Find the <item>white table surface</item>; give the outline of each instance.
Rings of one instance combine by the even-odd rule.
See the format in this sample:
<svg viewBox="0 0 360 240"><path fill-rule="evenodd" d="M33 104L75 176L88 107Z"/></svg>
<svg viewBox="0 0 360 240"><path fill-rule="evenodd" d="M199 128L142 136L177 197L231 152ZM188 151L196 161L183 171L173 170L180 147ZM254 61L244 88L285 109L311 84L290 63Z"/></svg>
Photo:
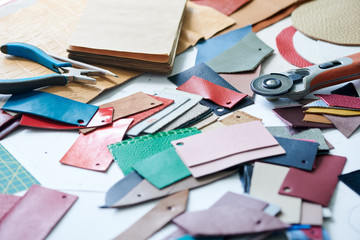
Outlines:
<svg viewBox="0 0 360 240"><path fill-rule="evenodd" d="M77 131L56 131L25 128L21 127L0 142L43 186L66 192L79 196L78 200L50 234L48 238L52 240L75 239L110 239L116 236L155 206L158 200L123 209L103 209L98 207L104 204L105 193L112 185L124 176L115 162L106 173L98 172L62 165L59 161L75 141L78 135ZM329 206L332 214L331 218L326 220L324 226L330 235L331 239L360 239L360 197L354 192L341 182L339 182ZM239 193L244 192L237 173L230 177L200 188L190 191L188 206L187 210L193 211L207 208L228 191ZM102 94L90 103L97 105L123 97L138 91L150 92L167 87L177 87L167 80L167 76L152 74L145 74ZM322 131L326 138L335 148L329 153L348 157L343 173L349 172L360 169L360 152L359 148L360 136L359 128L348 140L336 128ZM286 62L279 54L276 47L275 38L281 30L291 25L291 19L287 18L261 31L256 35L276 51L263 62L261 73L282 72L295 67ZM242 109L246 112L262 119L265 126L286 126L271 110L274 106L294 103L287 99L271 102L260 96L255 96L255 104ZM177 56L173 74L185 70L194 65L196 54L196 46ZM152 239L161 239L176 229L174 225L170 224L152 237ZM318 91L318 93L329 93L334 87ZM8 12L10 8L0 10L0 16ZM359 86L359 81L353 81L354 85Z"/></svg>

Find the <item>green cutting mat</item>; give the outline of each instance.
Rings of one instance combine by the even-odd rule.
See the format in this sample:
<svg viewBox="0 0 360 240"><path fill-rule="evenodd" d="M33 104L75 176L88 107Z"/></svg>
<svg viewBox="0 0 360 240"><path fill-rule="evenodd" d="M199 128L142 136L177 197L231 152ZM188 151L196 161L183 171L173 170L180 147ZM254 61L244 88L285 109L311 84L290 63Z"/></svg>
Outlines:
<svg viewBox="0 0 360 240"><path fill-rule="evenodd" d="M13 194L27 189L34 184L40 184L20 163L0 144L0 193Z"/></svg>

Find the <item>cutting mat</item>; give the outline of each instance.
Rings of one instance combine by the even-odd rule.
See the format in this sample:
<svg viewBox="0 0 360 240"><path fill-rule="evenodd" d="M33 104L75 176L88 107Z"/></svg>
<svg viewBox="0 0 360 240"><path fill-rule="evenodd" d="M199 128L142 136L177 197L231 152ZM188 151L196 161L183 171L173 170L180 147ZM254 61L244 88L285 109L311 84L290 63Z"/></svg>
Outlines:
<svg viewBox="0 0 360 240"><path fill-rule="evenodd" d="M1 144L0 144L0 193L7 194L13 194L28 189L31 185L40 183L19 163Z"/></svg>

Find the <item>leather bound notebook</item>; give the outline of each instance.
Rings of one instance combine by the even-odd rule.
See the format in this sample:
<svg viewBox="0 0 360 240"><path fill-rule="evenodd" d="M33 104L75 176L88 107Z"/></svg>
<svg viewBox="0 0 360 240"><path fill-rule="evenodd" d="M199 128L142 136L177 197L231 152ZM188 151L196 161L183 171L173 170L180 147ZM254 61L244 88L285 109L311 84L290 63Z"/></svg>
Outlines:
<svg viewBox="0 0 360 240"><path fill-rule="evenodd" d="M109 0L105 1L95 0L89 0L85 9L71 38L68 49L70 58L94 64L108 65L144 71L164 73L170 73L173 65L180 33L182 24L185 7L187 0L152 0L154 1L142 0L135 1L127 0Z"/></svg>

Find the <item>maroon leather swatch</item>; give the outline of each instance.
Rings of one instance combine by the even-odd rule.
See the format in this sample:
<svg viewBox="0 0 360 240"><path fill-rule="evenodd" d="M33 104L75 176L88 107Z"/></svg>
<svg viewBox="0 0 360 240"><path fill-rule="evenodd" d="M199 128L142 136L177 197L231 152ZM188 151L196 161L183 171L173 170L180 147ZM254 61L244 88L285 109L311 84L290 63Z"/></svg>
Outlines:
<svg viewBox="0 0 360 240"><path fill-rule="evenodd" d="M360 98L358 97L347 96L343 95L333 94L316 94L315 96L319 97L327 104L331 106L341 107L355 109L360 109Z"/></svg>
<svg viewBox="0 0 360 240"><path fill-rule="evenodd" d="M27 114L23 114L20 123L21 126L25 126L39 128L51 129L66 130L70 130L82 128L86 128L83 126L76 126L57 121L42 117L34 115ZM111 107L109 108L99 108L99 109L86 127L98 127L106 125L111 123L112 122L113 112L113 108Z"/></svg>
<svg viewBox="0 0 360 240"><path fill-rule="evenodd" d="M20 125L20 119L21 118L17 117L15 118L14 118L9 121L7 121L7 123L0 127L0 140L2 139L9 134L14 130Z"/></svg>
<svg viewBox="0 0 360 240"><path fill-rule="evenodd" d="M279 35L276 38L276 42L278 49L280 53L286 61L290 62L289 63L298 67L307 67L313 65L313 64L307 61L300 56L296 51L293 44L293 37L295 33L297 30L292 26L290 26L281 31Z"/></svg>
<svg viewBox="0 0 360 240"><path fill-rule="evenodd" d="M2 110L0 110L0 126L2 126L8 122L10 120L14 118L15 117Z"/></svg>
<svg viewBox="0 0 360 240"><path fill-rule="evenodd" d="M288 125L292 127L298 127L319 128L330 128L335 127L331 124L327 124L310 122L303 121L303 119L305 115L303 112L304 110L301 105L292 105L294 106L278 107L274 108L273 111L276 115Z"/></svg>
<svg viewBox="0 0 360 240"><path fill-rule="evenodd" d="M68 152L64 155L60 162L64 164L86 169L98 171L106 171L111 163L113 159L112 154L108 151L107 145L113 144L122 140L128 128L132 121L132 119L120 119L113 122L112 126L106 126L102 128L99 128L92 132L85 135L81 133L75 142L71 147Z"/></svg>
<svg viewBox="0 0 360 240"><path fill-rule="evenodd" d="M290 169L281 186L279 192L280 194L298 197L311 202L318 203L324 206L328 206L332 196L334 190L338 181L338 177L341 173L345 164L346 158L341 156L331 155L321 155L316 158L316 168L312 172L304 171L299 169L291 168Z"/></svg>
<svg viewBox="0 0 360 240"><path fill-rule="evenodd" d="M200 5L207 6L211 7L219 11L228 16L230 15L246 3L250 1L251 0L190 0L193 2Z"/></svg>
<svg viewBox="0 0 360 240"><path fill-rule="evenodd" d="M176 89L179 90L199 95L207 99L212 101L217 104L226 108L231 108L235 106L239 102L247 96L246 94L236 92L221 86L215 84L211 82L201 78L193 76L183 84Z"/></svg>
<svg viewBox="0 0 360 240"><path fill-rule="evenodd" d="M51 231L76 201L78 197L76 196L53 190L37 185L33 185L28 191L17 203L12 209L2 220L0 226L0 239L45 239Z"/></svg>
<svg viewBox="0 0 360 240"><path fill-rule="evenodd" d="M12 209L21 198L22 197L18 196L7 194L0 194L0 223L1 221L1 220L6 214L7 213Z"/></svg>

